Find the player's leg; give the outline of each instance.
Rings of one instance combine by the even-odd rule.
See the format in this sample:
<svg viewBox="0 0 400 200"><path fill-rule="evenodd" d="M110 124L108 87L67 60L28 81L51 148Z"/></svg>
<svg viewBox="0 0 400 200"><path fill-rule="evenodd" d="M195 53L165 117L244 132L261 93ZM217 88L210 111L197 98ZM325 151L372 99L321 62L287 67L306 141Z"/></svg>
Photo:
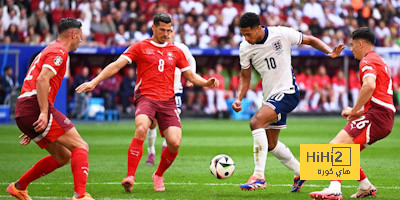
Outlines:
<svg viewBox="0 0 400 200"><path fill-rule="evenodd" d="M265 180L265 166L267 157L268 149L268 143L267 136L266 132L264 128L270 124L278 120L277 114L275 112L271 107L267 105L263 105L250 120L250 127L252 131L253 139L253 151L254 163L255 165L253 175L249 179L247 183L240 185L240 188L244 190L252 190L265 188L267 184Z"/></svg>
<svg viewBox="0 0 400 200"><path fill-rule="evenodd" d="M364 198L370 196L375 196L377 192L377 191L376 187L372 185L370 181L368 179L361 166L360 167L360 180L358 180L359 184L359 188L358 188L357 192L352 195L351 194L351 198Z"/></svg>
<svg viewBox="0 0 400 200"><path fill-rule="evenodd" d="M310 197L316 199L342 199L341 184L342 180L331 180L328 188L325 188L321 191L310 192ZM335 138L330 141L329 144L354 144L353 139L354 139L348 132L343 129L335 136Z"/></svg>
<svg viewBox="0 0 400 200"><path fill-rule="evenodd" d="M146 161L146 165L154 165L154 159L156 151L155 150L155 143L157 136L157 132L156 128L157 126L157 122L155 119L152 124L148 130L147 131L148 152L148 156Z"/></svg>
<svg viewBox="0 0 400 200"><path fill-rule="evenodd" d="M31 199L28 195L26 190L29 184L35 180L52 172L58 168L66 164L70 161L71 153L68 149L61 145L55 142L48 144L46 149L51 155L45 157L41 159L31 168L20 177L15 183L11 183L7 189L7 192L11 195L19 199Z"/></svg>
<svg viewBox="0 0 400 200"><path fill-rule="evenodd" d="M160 163L157 169L153 175L152 178L154 182L154 190L159 191L164 191L165 187L163 181L163 175L166 170L171 166L177 156L181 140L182 134L181 127L171 126L166 129L163 132L165 138L167 143L167 148L164 149L162 153Z"/></svg>
<svg viewBox="0 0 400 200"><path fill-rule="evenodd" d="M134 181L134 177L138 166L143 153L143 143L146 137L148 128L149 128L152 123L152 121L147 115L143 114L140 114L135 117L135 135L131 142L129 147L128 150L128 164L127 177L123 179L122 183L121 183L124 188L126 192L131 192L133 188Z"/></svg>
<svg viewBox="0 0 400 200"><path fill-rule="evenodd" d="M294 181L293 186L291 190L291 192L299 192L303 185L305 181L300 179L300 164L299 162L294 156L288 147L280 141L278 139L280 129L267 129L268 141L269 152L273 154L276 158L280 160L281 163L294 172Z"/></svg>
<svg viewBox="0 0 400 200"><path fill-rule="evenodd" d="M89 196L86 192L86 187L89 170L88 154L89 148L88 144L83 140L77 131L75 127L67 131L61 136L57 138L55 142L60 144L66 148L71 151L71 168L73 176L74 182L74 199L86 198Z"/></svg>
<svg viewBox="0 0 400 200"><path fill-rule="evenodd" d="M206 113L210 114L214 114L216 111L214 100L215 96L215 90L213 89L206 89L205 91L207 98L207 106L205 110Z"/></svg>

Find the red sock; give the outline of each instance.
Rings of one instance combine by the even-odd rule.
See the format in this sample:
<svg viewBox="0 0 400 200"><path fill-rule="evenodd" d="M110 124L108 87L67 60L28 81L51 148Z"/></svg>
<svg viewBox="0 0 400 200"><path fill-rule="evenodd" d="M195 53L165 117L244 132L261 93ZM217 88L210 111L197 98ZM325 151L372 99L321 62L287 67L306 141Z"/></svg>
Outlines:
<svg viewBox="0 0 400 200"><path fill-rule="evenodd" d="M62 166L62 165L57 162L53 157L49 155L41 159L31 168L22 176L20 178L18 181L18 187L17 189L21 190L25 190L30 183L35 180L50 173L56 169Z"/></svg>
<svg viewBox="0 0 400 200"><path fill-rule="evenodd" d="M337 182L342 183L342 180L330 180L333 181L339 181Z"/></svg>
<svg viewBox="0 0 400 200"><path fill-rule="evenodd" d="M133 138L129 147L128 152L128 169L127 176L134 176L136 172L139 162L142 156L143 150L143 143L144 141L137 138Z"/></svg>
<svg viewBox="0 0 400 200"><path fill-rule="evenodd" d="M81 198L85 195L86 191L86 185L89 171L88 156L88 152L86 149L80 148L76 148L72 150L71 161L71 167L73 175L74 183L74 191L78 194L78 198Z"/></svg>
<svg viewBox="0 0 400 200"><path fill-rule="evenodd" d="M358 181L364 180L366 177L367 179L367 177L363 170L361 166L360 167L360 180Z"/></svg>
<svg viewBox="0 0 400 200"><path fill-rule="evenodd" d="M166 148L164 149L161 156L161 160L157 170L155 173L158 176L163 176L164 172L171 166L176 157L178 153L179 152L173 153L171 153L168 148Z"/></svg>

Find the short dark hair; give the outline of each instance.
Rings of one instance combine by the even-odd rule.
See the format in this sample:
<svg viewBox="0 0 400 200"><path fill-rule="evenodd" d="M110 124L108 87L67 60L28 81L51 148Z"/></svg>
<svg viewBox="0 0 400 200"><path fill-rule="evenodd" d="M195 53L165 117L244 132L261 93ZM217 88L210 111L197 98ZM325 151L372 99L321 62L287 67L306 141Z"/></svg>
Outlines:
<svg viewBox="0 0 400 200"><path fill-rule="evenodd" d="M7 66L2 70L5 72L6 72L11 69L13 68L11 66Z"/></svg>
<svg viewBox="0 0 400 200"><path fill-rule="evenodd" d="M82 25L81 22L75 19L71 18L62 18L60 22L58 28L58 34L62 34L65 31L71 28L75 28L80 29Z"/></svg>
<svg viewBox="0 0 400 200"><path fill-rule="evenodd" d="M168 14L164 13L156 13L153 18L153 23L156 27L157 26L161 23L160 22L166 23L167 24L172 22L171 18Z"/></svg>
<svg viewBox="0 0 400 200"><path fill-rule="evenodd" d="M368 27L362 27L352 32L350 36L353 40L362 39L366 40L367 41L373 45L375 44L375 35L373 31Z"/></svg>
<svg viewBox="0 0 400 200"><path fill-rule="evenodd" d="M247 12L240 18L240 22L239 24L240 28L248 28L246 27L254 28L259 26L260 24L260 17L256 14L251 12Z"/></svg>

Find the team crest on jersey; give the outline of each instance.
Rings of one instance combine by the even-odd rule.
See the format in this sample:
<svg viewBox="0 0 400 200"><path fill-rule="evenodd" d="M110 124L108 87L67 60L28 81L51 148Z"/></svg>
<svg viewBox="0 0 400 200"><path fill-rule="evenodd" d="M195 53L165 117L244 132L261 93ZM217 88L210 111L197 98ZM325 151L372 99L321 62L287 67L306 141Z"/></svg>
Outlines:
<svg viewBox="0 0 400 200"><path fill-rule="evenodd" d="M167 55L169 60L173 60L173 56L172 52L168 52Z"/></svg>
<svg viewBox="0 0 400 200"><path fill-rule="evenodd" d="M146 53L144 54L153 55L155 54L154 49L146 49L145 52Z"/></svg>
<svg viewBox="0 0 400 200"><path fill-rule="evenodd" d="M56 58L55 56L54 63L56 66L60 66L62 64L63 60L61 56L57 56Z"/></svg>
<svg viewBox="0 0 400 200"><path fill-rule="evenodd" d="M283 52L282 45L281 41L279 40L272 43L273 48L276 52L277 55L279 55Z"/></svg>

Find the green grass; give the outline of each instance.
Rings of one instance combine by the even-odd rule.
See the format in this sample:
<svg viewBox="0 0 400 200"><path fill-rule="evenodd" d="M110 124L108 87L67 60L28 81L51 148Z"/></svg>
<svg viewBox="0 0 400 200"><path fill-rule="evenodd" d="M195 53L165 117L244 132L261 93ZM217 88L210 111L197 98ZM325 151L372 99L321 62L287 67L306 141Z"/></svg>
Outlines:
<svg viewBox="0 0 400 200"><path fill-rule="evenodd" d="M176 160L169 170L164 175L166 188L165 192L154 192L151 177L157 166L145 166L147 144L144 145L145 152L136 173L136 183L132 193L125 193L119 182L126 176L127 160L127 150L134 133L134 125L133 121L118 123L105 123L75 124L81 135L90 145L89 159L90 167L87 190L97 199L250 199L308 199L309 192L319 190L328 185L330 181L310 181L306 182L300 193L290 193L291 186L293 179L293 173L286 168L273 156L269 153L266 167L267 189L258 191L241 191L238 185L247 181L253 170L252 138L247 121L215 120L191 120L182 120L183 136L180 151ZM369 179L378 189L378 199L400 199L400 138L399 131L400 119L396 121L391 135L369 147L361 153L361 163ZM19 131L16 125L0 125L0 199L10 199L5 191L9 183L16 180L38 160L48 154L36 145L22 146L18 144ZM279 139L290 148L295 156L299 157L299 144L319 144L328 143L345 124L345 120L340 118L301 118L289 117L288 128L282 131ZM33 199L70 199L73 193L73 182L70 166L66 166L30 184L28 190ZM212 157L222 153L231 156L235 162L236 168L234 175L230 179L220 180L214 178L209 171L209 163ZM357 181L343 181L342 193L346 200L358 187ZM159 136L156 142L156 164L159 160L162 140Z"/></svg>

